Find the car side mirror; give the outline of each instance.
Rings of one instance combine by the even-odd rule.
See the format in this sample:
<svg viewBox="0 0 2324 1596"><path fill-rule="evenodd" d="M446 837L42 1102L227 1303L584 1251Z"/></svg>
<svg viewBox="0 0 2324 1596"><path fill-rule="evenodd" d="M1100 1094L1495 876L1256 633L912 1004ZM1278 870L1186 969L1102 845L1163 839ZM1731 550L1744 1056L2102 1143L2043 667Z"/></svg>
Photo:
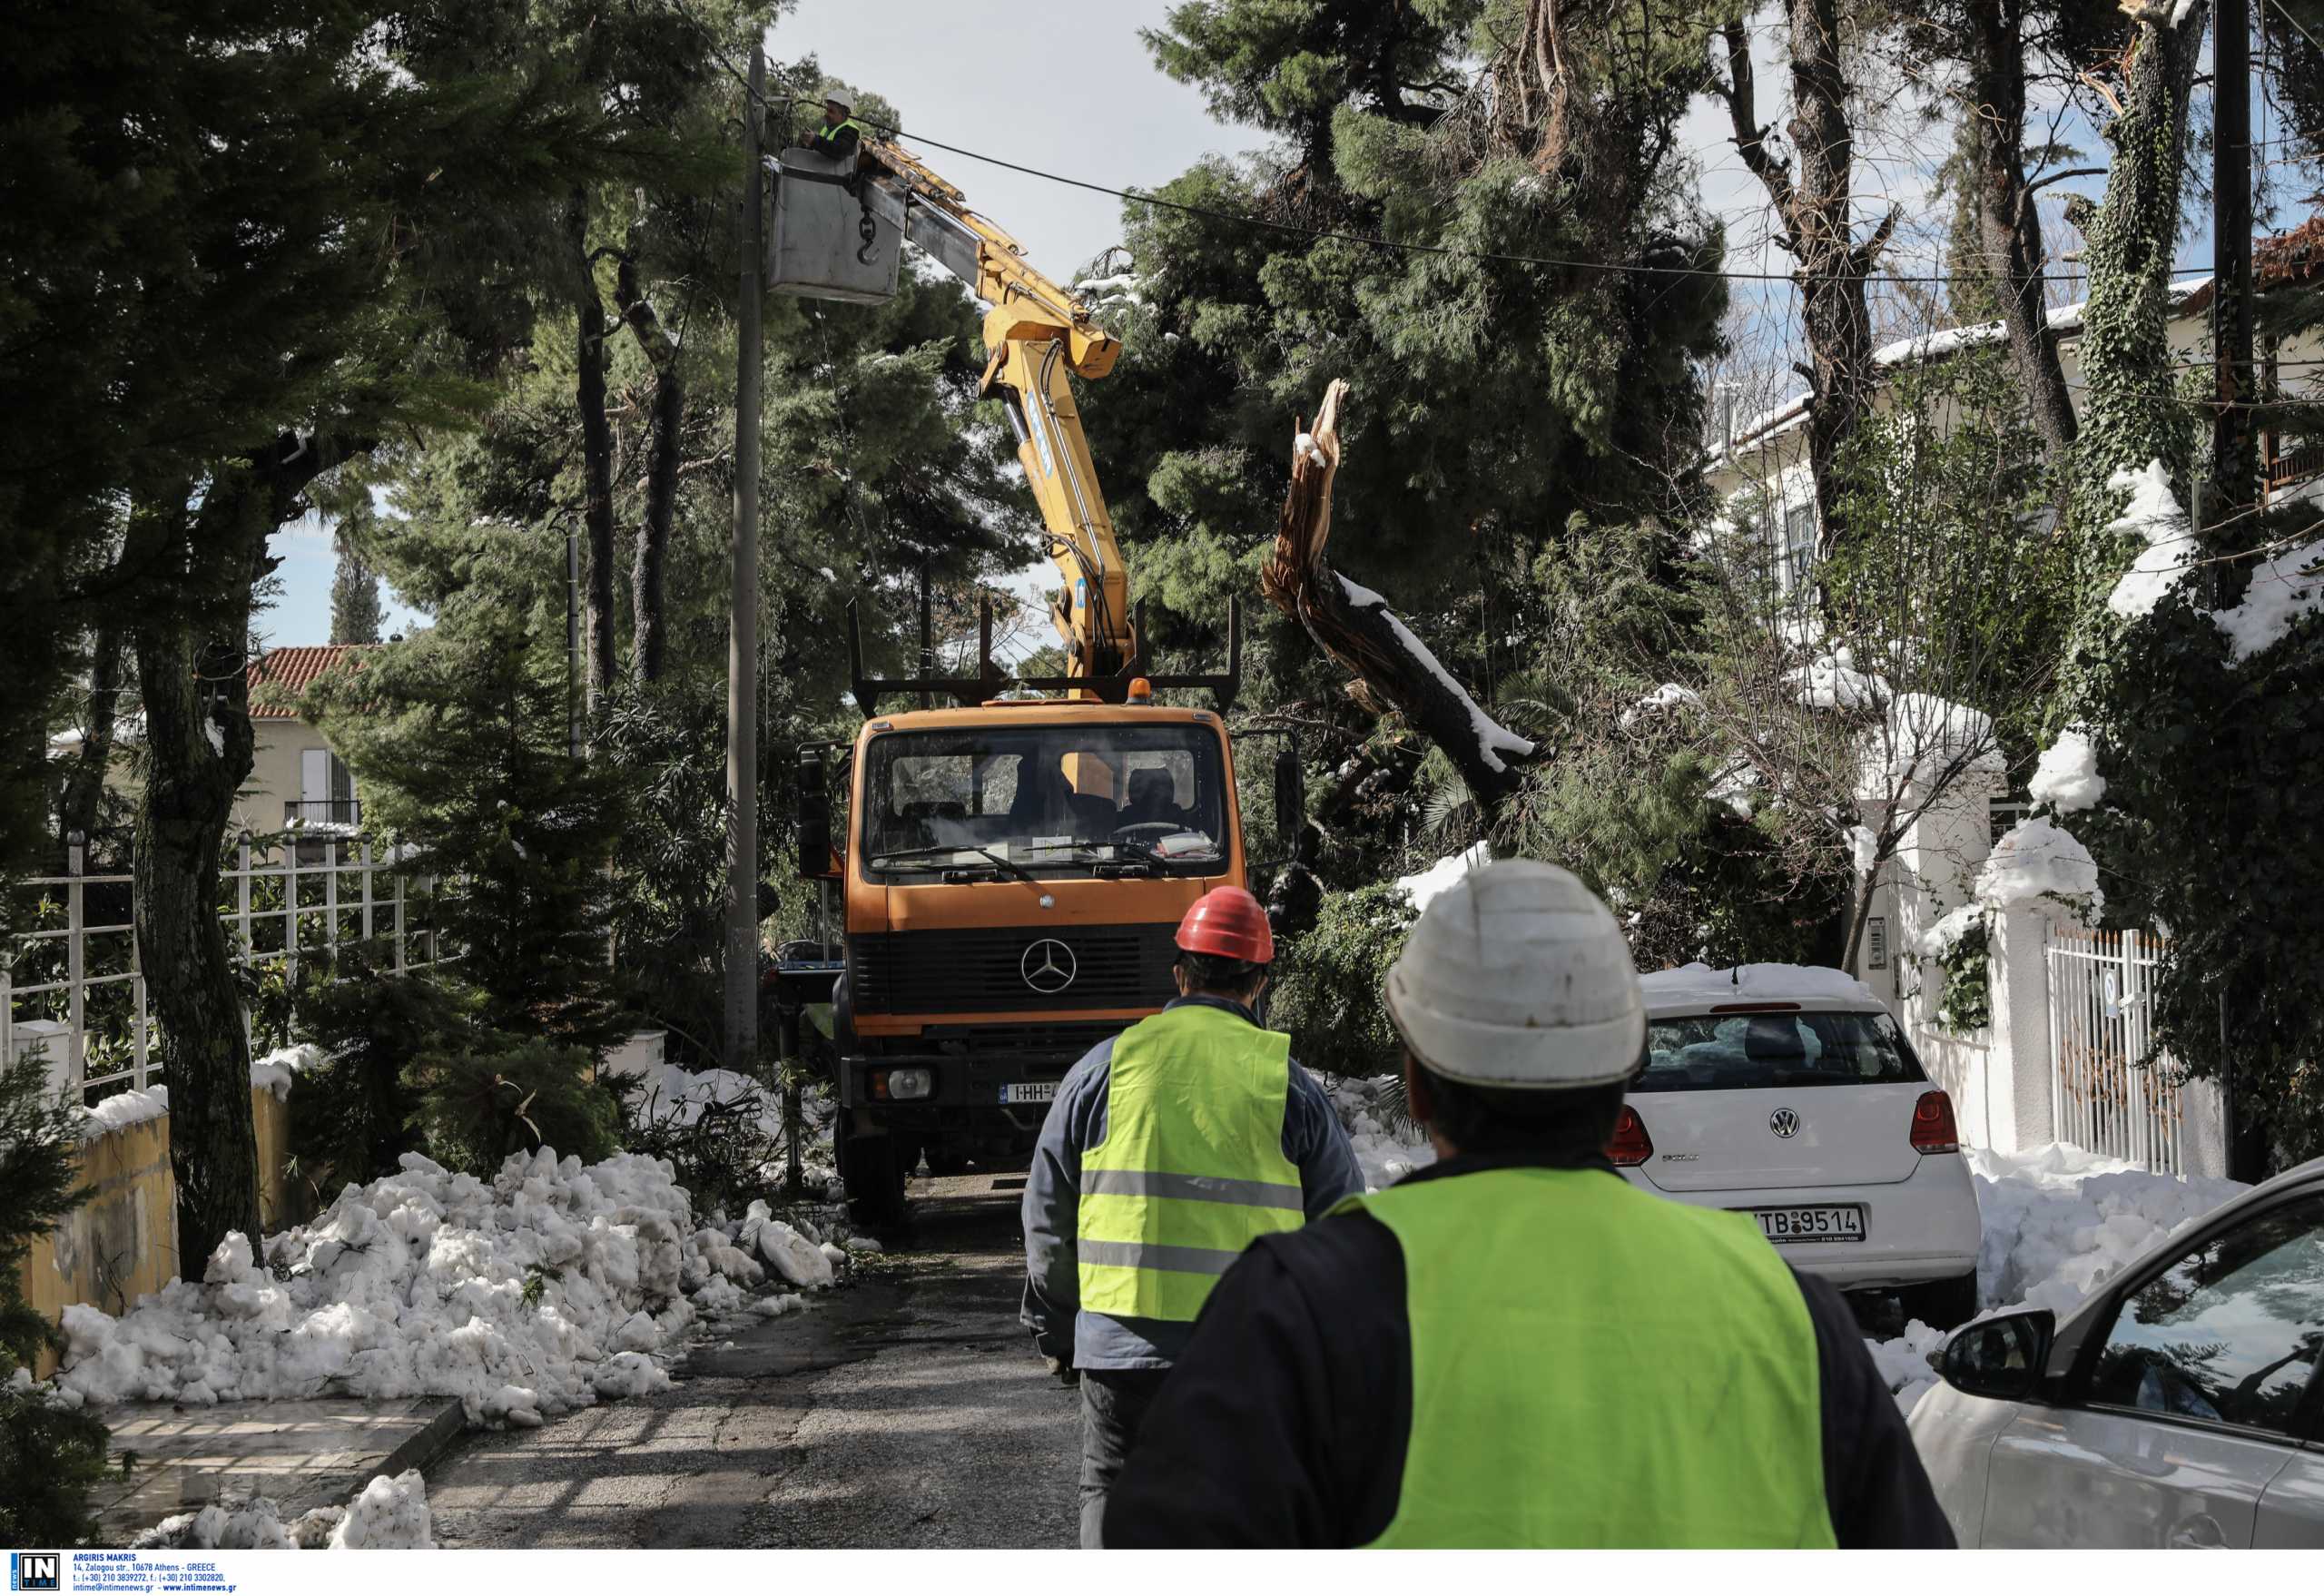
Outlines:
<svg viewBox="0 0 2324 1596"><path fill-rule="evenodd" d="M831 871L831 827L823 763L819 754L803 751L797 764L797 816L798 874L802 879L813 880L827 877Z"/></svg>
<svg viewBox="0 0 2324 1596"><path fill-rule="evenodd" d="M1946 1342L1938 1357L1938 1373L1948 1384L1969 1394L2000 1400L2020 1400L2031 1394L2045 1374L2056 1328L2055 1314L2046 1308L1994 1315L1963 1327Z"/></svg>
<svg viewBox="0 0 2324 1596"><path fill-rule="evenodd" d="M1305 815L1304 768L1295 739L1278 752L1274 763L1274 803L1281 843L1287 857L1296 857Z"/></svg>

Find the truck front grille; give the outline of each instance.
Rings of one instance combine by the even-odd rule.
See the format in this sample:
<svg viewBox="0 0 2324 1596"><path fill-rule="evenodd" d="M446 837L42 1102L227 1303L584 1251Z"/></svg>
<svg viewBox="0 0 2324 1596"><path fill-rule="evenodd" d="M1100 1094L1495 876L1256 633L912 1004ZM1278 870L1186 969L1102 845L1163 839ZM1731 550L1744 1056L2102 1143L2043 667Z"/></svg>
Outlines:
<svg viewBox="0 0 2324 1596"><path fill-rule="evenodd" d="M1176 953L1171 923L1066 928L1052 931L1035 927L869 933L848 938L849 983L855 1011L862 1014L990 1013L1159 1007L1176 994L1169 970ZM1070 980L1059 983L1069 965Z"/></svg>

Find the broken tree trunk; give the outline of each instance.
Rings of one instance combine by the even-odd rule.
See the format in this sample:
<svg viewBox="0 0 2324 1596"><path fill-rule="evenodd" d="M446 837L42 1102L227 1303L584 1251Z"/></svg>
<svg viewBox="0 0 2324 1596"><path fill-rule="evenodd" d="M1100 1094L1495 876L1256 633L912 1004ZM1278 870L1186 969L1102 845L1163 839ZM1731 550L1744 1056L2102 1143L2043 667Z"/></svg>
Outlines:
<svg viewBox="0 0 2324 1596"><path fill-rule="evenodd" d="M1291 483L1278 526L1274 555L1261 576L1262 592L1278 609L1298 620L1319 647L1352 672L1369 693L1401 712L1411 724L1445 751L1487 817L1518 788L1520 765L1535 755L1535 744L1502 726L1482 710L1377 594L1338 575L1324 559L1330 530L1332 490L1342 450L1337 427L1348 385L1334 379L1311 430L1303 430L1294 448Z"/></svg>

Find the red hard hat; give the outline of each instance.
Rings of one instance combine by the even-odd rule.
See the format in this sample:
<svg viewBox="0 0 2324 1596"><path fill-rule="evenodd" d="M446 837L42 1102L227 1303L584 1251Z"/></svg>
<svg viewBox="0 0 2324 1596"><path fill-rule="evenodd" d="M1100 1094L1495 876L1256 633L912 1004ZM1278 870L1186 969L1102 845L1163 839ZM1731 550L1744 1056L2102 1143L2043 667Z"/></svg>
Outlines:
<svg viewBox="0 0 2324 1596"><path fill-rule="evenodd" d="M1176 946L1187 951L1261 964L1271 962L1275 952L1272 932L1265 910L1256 896L1239 886L1218 886L1205 894L1187 911L1176 935Z"/></svg>

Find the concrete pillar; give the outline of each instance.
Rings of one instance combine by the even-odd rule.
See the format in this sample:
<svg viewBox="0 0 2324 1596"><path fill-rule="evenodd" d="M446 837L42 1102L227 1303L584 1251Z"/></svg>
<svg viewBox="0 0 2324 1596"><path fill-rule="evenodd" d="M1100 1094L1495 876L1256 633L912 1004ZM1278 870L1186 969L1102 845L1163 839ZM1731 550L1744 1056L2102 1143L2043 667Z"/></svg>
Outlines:
<svg viewBox="0 0 2324 1596"><path fill-rule="evenodd" d="M1993 1016L1986 1089L1993 1148L2014 1154L2056 1140L2050 1043L2049 985L2046 966L2047 919L2039 911L2021 906L1989 912Z"/></svg>

